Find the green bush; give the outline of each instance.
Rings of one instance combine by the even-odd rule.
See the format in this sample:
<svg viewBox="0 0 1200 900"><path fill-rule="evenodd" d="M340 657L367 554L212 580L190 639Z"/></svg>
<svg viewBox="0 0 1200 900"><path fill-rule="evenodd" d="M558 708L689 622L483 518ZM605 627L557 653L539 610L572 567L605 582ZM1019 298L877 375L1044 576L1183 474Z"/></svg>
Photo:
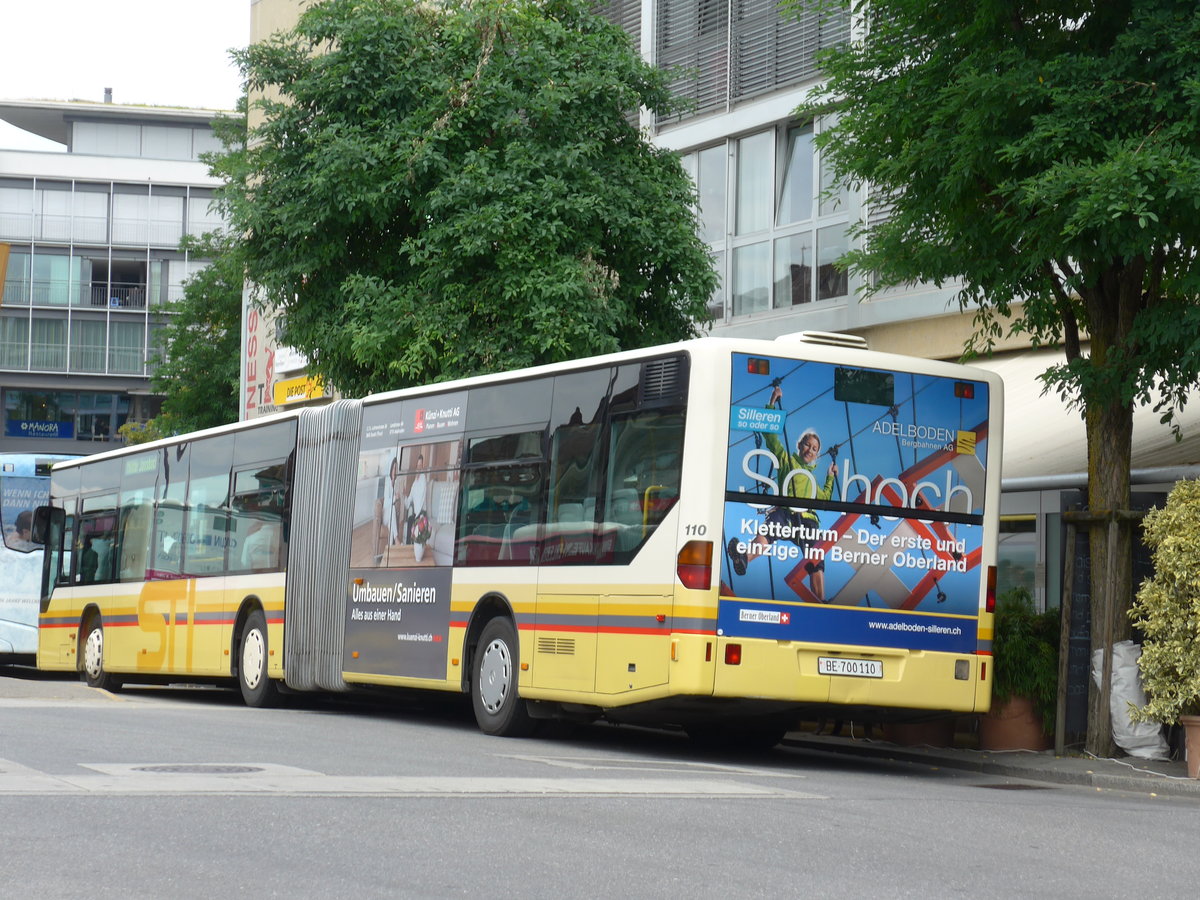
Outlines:
<svg viewBox="0 0 1200 900"><path fill-rule="evenodd" d="M1132 717L1139 721L1151 720L1171 724L1177 723L1180 716L1200 714L1200 481L1181 481L1172 489L1163 508L1151 511L1143 521L1145 543L1152 549L1155 574L1141 585L1130 613L1133 623L1143 634L1143 647L1139 663L1144 687L1150 699L1146 706L1132 710Z"/></svg>
<svg viewBox="0 0 1200 900"><path fill-rule="evenodd" d="M1019 587L1007 591L998 598L995 609L993 643L994 670L993 677L993 708L1016 696L1029 697L1042 719L1044 730L1050 734L1054 728L1057 694L1060 615L1057 609L1037 613L1032 598L1026 589Z"/></svg>

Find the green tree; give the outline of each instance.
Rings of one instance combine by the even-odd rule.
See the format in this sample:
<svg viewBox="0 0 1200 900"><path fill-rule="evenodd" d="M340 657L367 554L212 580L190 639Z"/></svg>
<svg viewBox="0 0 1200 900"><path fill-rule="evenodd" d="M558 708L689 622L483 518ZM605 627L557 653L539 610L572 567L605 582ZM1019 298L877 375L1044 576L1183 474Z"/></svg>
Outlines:
<svg viewBox="0 0 1200 900"><path fill-rule="evenodd" d="M282 312L285 340L309 356L313 369L342 391L353 394L654 344L696 335L717 280L706 247L697 237L693 187L673 154L648 144L629 114L641 106L664 111L672 107L666 76L642 62L621 30L593 12L586 0L456 0L432 5L421 0L328 0L305 10L294 29L236 54L251 92L262 92L265 121L254 128L246 149L224 156L214 169L228 183L223 196L234 229L244 237L248 276L262 291L263 302Z"/></svg>
<svg viewBox="0 0 1200 900"><path fill-rule="evenodd" d="M959 301L975 315L976 332L967 351L987 351L1007 327L1037 346L1062 346L1065 360L1042 375L1046 384L1078 407L1087 425L1090 510L1106 516L1128 508L1133 407L1156 396L1166 424L1197 381L1200 362L1200 280L1196 264L1200 237L1200 10L1192 0L1116 0L1102 4L1073 0L966 3L943 0L849 0L866 27L863 39L824 55L827 80L801 114L837 111L837 123L818 140L826 158L845 179L868 184L880 200L893 204L890 219L870 229L860 228L864 248L848 255L847 264L874 279L875 289L915 281L960 284ZM1129 523L1122 521L1111 567L1102 523L1091 532L1092 634L1096 645L1111 626L1120 639L1132 595ZM1109 720L1093 697L1088 749L1105 754L1111 745Z"/></svg>

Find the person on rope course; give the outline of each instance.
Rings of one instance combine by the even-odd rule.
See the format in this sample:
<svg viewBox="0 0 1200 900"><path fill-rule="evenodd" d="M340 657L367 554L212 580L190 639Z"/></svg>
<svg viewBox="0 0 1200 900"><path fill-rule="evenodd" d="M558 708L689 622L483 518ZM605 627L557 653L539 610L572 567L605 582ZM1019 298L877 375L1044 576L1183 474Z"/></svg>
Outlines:
<svg viewBox="0 0 1200 900"><path fill-rule="evenodd" d="M736 575L744 575L749 563L760 556L770 556L767 548L777 540L787 540L799 546L811 589L819 602L825 602L824 585L825 561L808 559L810 548L815 543L820 524L817 514L811 510L776 506L769 509L764 520L764 526L747 546L736 538L730 538L727 548ZM769 433L761 434L768 448L779 462L777 482L788 496L798 499L830 499L833 493L837 471L836 461L831 462L823 484L818 486L816 470L821 453L821 439L814 429L809 428L802 433L796 444L796 454L791 453L776 435ZM780 383L775 383L767 407L782 409L783 392Z"/></svg>

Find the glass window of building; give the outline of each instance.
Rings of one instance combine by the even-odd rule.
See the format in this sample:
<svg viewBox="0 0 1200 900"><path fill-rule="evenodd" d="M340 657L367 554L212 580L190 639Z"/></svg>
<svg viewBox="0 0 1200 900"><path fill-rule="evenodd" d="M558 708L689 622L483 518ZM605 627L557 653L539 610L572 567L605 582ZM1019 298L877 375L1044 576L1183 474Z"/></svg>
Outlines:
<svg viewBox="0 0 1200 900"><path fill-rule="evenodd" d="M27 315L23 313L17 314L7 312L0 315L0 368L11 369L25 369L28 365L28 345L29 323Z"/></svg>
<svg viewBox="0 0 1200 900"><path fill-rule="evenodd" d="M164 159L185 160L193 158L192 147L192 128L185 126L162 126L142 125L141 130L141 156Z"/></svg>
<svg viewBox="0 0 1200 900"><path fill-rule="evenodd" d="M849 250L850 194L821 165L813 140L813 126L786 125L738 137L682 155L684 167L696 180L701 230L710 247L722 284L709 306L716 322L814 302L843 300L849 296L848 273L837 268L836 261ZM726 227L727 209L733 217L733 229Z"/></svg>
<svg viewBox="0 0 1200 900"><path fill-rule="evenodd" d="M112 239L114 244L147 244L149 236L149 227L150 199L145 189L123 188L113 194L113 208Z"/></svg>
<svg viewBox="0 0 1200 900"><path fill-rule="evenodd" d="M6 437L23 437L83 441L112 441L120 426L126 423L129 414L130 398L126 395L96 392L19 390L5 390L4 395L4 433Z"/></svg>
<svg viewBox="0 0 1200 900"><path fill-rule="evenodd" d="M32 236L33 206L34 196L31 182L25 185L19 181L0 182L0 239L11 240L30 240Z"/></svg>
<svg viewBox="0 0 1200 900"><path fill-rule="evenodd" d="M197 159L204 153L223 152L223 146L210 127L192 128L193 134L193 158Z"/></svg>
<svg viewBox="0 0 1200 900"><path fill-rule="evenodd" d="M770 130L737 140L736 193L736 234L741 235L763 231L769 227L771 222L773 158L774 135Z"/></svg>
<svg viewBox="0 0 1200 900"><path fill-rule="evenodd" d="M49 318L34 315L31 319L30 364L33 369L53 371L65 371L67 362L67 323L65 318Z"/></svg>
<svg viewBox="0 0 1200 900"><path fill-rule="evenodd" d="M77 243L88 243L101 244L106 242L108 238L109 193L105 187L88 185L76 185L74 197L73 230L73 240Z"/></svg>
<svg viewBox="0 0 1200 900"><path fill-rule="evenodd" d="M31 258L29 252L10 251L3 289L3 294L0 300L5 306L30 305L30 280Z"/></svg>
<svg viewBox="0 0 1200 900"><path fill-rule="evenodd" d="M142 374L145 358L144 335L144 323L139 316L131 321L119 320L114 316L110 326L109 369L110 373L129 374Z"/></svg>
<svg viewBox="0 0 1200 900"><path fill-rule="evenodd" d="M65 252L38 252L32 257L31 266L32 283L32 305L65 307L72 304L72 299L78 297L80 280L80 259L66 255Z"/></svg>
<svg viewBox="0 0 1200 900"><path fill-rule="evenodd" d="M226 224L214 204L211 193L193 191L189 197L187 211L188 215L187 228L187 233L197 237L209 232L222 230Z"/></svg>
<svg viewBox="0 0 1200 900"><path fill-rule="evenodd" d="M115 156L137 157L141 150L140 127L136 125L107 122L74 122L72 130L71 152L76 153Z"/></svg>
<svg viewBox="0 0 1200 900"><path fill-rule="evenodd" d="M72 323L71 338L70 366L72 371L79 372L101 373L105 371L106 324L103 319L93 320L76 318Z"/></svg>
<svg viewBox="0 0 1200 900"><path fill-rule="evenodd" d="M35 238L47 241L67 242L71 240L72 232L71 224L72 214L72 192L69 184L51 184L46 186L39 186L36 192L36 217Z"/></svg>
<svg viewBox="0 0 1200 900"><path fill-rule="evenodd" d="M181 191L178 196L156 192L149 199L149 243L154 245L176 247L183 235L184 213L184 198Z"/></svg>

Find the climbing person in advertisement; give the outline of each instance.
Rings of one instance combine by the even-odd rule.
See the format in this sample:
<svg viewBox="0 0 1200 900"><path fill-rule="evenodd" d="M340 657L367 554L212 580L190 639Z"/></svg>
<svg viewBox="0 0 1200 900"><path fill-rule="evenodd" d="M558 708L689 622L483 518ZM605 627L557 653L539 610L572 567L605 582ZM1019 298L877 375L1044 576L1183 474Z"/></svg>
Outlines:
<svg viewBox="0 0 1200 900"><path fill-rule="evenodd" d="M824 576L825 566L824 559L808 559L810 549L820 528L818 516L811 510L776 506L769 509L765 518L765 526L747 547L732 537L727 548L735 573L742 576L750 562L766 554L762 551L777 539L789 540L801 548L804 567L811 589L819 602L825 602ZM836 462L831 462L823 482L818 484L817 468L821 453L821 439L814 429L808 427L796 442L796 454L791 453L779 437L771 433L761 433L766 445L778 461L777 482L788 496L798 499L831 499L837 472ZM782 409L783 392L781 384L775 383L767 407Z"/></svg>

